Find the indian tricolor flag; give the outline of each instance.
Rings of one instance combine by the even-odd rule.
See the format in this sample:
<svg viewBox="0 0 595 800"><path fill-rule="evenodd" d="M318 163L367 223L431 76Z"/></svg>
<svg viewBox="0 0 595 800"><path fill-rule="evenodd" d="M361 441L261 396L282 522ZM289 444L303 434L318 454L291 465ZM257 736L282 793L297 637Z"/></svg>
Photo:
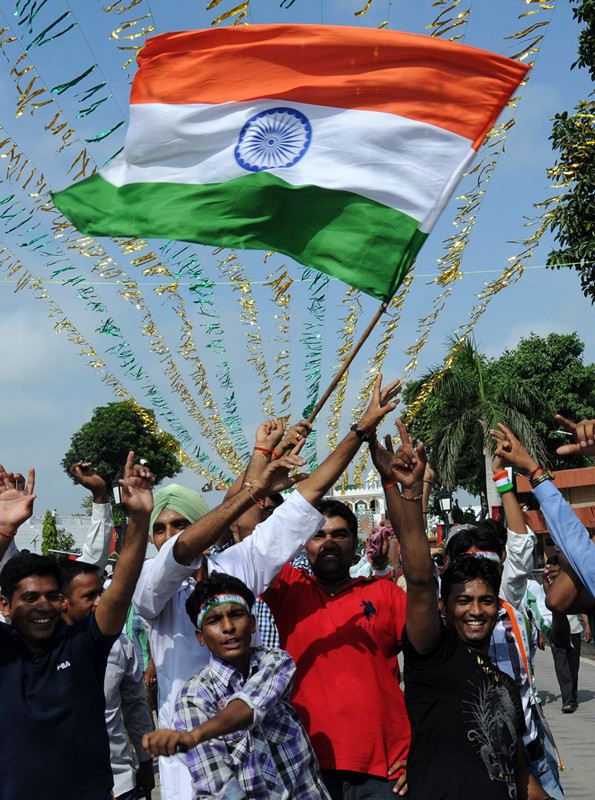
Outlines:
<svg viewBox="0 0 595 800"><path fill-rule="evenodd" d="M426 36L351 27L296 25L257 25L163 34L148 40L138 57L139 68L132 86L130 121L123 152L95 175L54 195L54 203L82 232L95 236L136 236L172 239L226 247L276 250L384 300L393 295L458 182L513 91L528 71L525 65L488 52Z"/></svg>

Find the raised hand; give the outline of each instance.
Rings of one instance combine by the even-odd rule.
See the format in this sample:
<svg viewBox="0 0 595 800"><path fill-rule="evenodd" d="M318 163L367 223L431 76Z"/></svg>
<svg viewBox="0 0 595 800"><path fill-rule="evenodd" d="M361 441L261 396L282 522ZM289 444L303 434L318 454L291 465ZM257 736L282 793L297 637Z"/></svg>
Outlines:
<svg viewBox="0 0 595 800"><path fill-rule="evenodd" d="M253 483L252 493L263 498L273 493L282 491L309 477L307 472L292 472L308 463L297 454L303 445L305 440L302 439L301 443L296 447L294 452L273 461L268 464L258 478Z"/></svg>
<svg viewBox="0 0 595 800"><path fill-rule="evenodd" d="M421 490L427 460L423 444L421 442L414 448L412 441L400 418L397 423L402 443L391 461L392 475L400 482L402 491L417 489Z"/></svg>
<svg viewBox="0 0 595 800"><path fill-rule="evenodd" d="M266 420L258 427L256 436L255 447L263 448L267 450L275 450L278 444L282 439L285 427L283 421L275 417L271 420Z"/></svg>
<svg viewBox="0 0 595 800"><path fill-rule="evenodd" d="M96 473L92 469L92 462L87 461L85 462L77 462L70 467L69 473L75 481L92 493L94 502L106 504L108 500L106 485L104 480Z"/></svg>
<svg viewBox="0 0 595 800"><path fill-rule="evenodd" d="M506 462L517 469L521 474L528 474L536 470L538 465L531 457L519 440L515 437L511 430L501 423L498 423L498 429L491 430L490 433L497 445L494 456L502 458Z"/></svg>
<svg viewBox="0 0 595 800"><path fill-rule="evenodd" d="M558 455L576 455L595 456L595 420L582 420L578 423L574 423L560 415L556 415L556 420L564 427L567 432L571 433L576 443L560 446L556 451Z"/></svg>
<svg viewBox="0 0 595 800"><path fill-rule="evenodd" d="M373 463L379 474L383 484L392 482L394 478L392 471L391 464L394 453L391 435L384 436L385 447L380 443L376 437L372 438L369 443L369 448Z"/></svg>
<svg viewBox="0 0 595 800"><path fill-rule="evenodd" d="M295 449L312 431L312 425L306 420L302 420L289 428L281 441L275 449L276 454L279 456L290 453L299 452Z"/></svg>
<svg viewBox="0 0 595 800"><path fill-rule="evenodd" d="M388 413L396 408L399 401L395 399L402 389L401 381L397 380L389 384L385 387L381 389L382 375L380 372L376 379L371 399L367 409L364 413L359 424L366 432L370 434L374 433L379 423Z"/></svg>
<svg viewBox="0 0 595 800"><path fill-rule="evenodd" d="M18 527L33 515L33 504L36 497L33 493L35 484L35 470L30 468L27 482L21 473L6 472L4 467L0 464L0 530L10 536L16 534Z"/></svg>
<svg viewBox="0 0 595 800"><path fill-rule="evenodd" d="M122 500L130 515L137 514L150 515L153 509L153 502L152 487L155 479L152 472L145 466L138 464L134 464L134 451L129 451L124 471L124 477L120 481L122 488Z"/></svg>

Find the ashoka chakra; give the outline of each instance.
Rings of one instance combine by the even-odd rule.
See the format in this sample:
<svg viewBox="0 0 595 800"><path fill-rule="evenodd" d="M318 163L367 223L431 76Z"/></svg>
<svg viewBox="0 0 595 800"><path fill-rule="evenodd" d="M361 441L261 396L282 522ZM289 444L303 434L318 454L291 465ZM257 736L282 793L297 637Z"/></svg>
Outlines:
<svg viewBox="0 0 595 800"><path fill-rule="evenodd" d="M249 171L260 171L278 168L286 168L295 165L304 155L310 145L312 133L311 126L306 116L299 111L286 107L278 107L263 111L249 119L243 127L234 151L236 159L240 166Z"/></svg>

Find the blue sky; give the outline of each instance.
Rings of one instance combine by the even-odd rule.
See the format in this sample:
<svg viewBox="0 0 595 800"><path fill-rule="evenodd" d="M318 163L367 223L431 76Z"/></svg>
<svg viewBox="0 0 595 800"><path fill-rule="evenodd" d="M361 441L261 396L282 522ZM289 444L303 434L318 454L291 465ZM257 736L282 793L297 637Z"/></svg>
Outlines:
<svg viewBox="0 0 595 800"><path fill-rule="evenodd" d="M15 12L15 3L0 0L0 28L7 26L18 41L4 45L0 80L1 126L54 189L64 188L73 176L67 172L78 150L73 145L56 154L58 139L45 130L59 106L78 139L89 139L127 119L128 79L134 68L121 69L130 52L117 49L143 40L121 38L154 23L157 32L204 27L236 3L223 1L209 12L180 0L169 3L143 0L128 11L106 13L106 3L69 4L60 0L44 5L28 27ZM473 3L465 30L465 43L508 55L515 54L515 42L504 38L538 21L550 20L529 83L523 91L504 153L492 178L464 256L462 273L421 354L418 373L443 360L445 336L464 325L484 282L494 279L521 247L515 243L527 236L526 219L536 216L533 205L551 195L545 170L554 163L549 138L553 113L571 108L593 89L587 75L569 68L575 57L577 28L568 1L557 0L554 12L542 11L519 20L519 15L540 7L519 0ZM0 334L2 338L3 412L4 426L0 459L6 468L23 471L34 465L38 472L37 514L50 507L68 513L77 510L82 490L72 487L58 465L73 432L88 419L94 407L116 399L64 333L53 332L59 316L49 320L47 304L25 289L14 294L15 284L0 270ZM542 269L552 239L545 236L520 281L494 298L474 329L479 346L489 356L495 356L527 334L577 331L586 344L586 360L595 361L591 304L581 295L578 277L570 270L559 272ZM279 351L286 349L292 409L297 417L305 404L306 355L300 344L309 296L300 267L275 255L264 264L262 253L238 254L253 284L263 354L279 413L285 381L274 377ZM229 363L239 415L249 441L261 419L260 380L249 366L245 332L235 293L219 284L213 289L224 331L224 354L206 348L208 319L193 313L189 295L187 309L215 399L221 404L224 394L217 376L223 358ZM112 343L97 331L108 317L116 322L141 365L148 371L199 445L205 443L184 408L168 391L159 360L140 329L142 313L118 296L116 286L98 279L92 286L108 312L94 315L72 286L45 284L64 314L101 353ZM249 21L377 26L387 19L390 28L423 33L439 11L428 2L373 0L366 15L354 16L366 4L361 0L284 3L251 0ZM451 234L458 201L452 200L419 256L413 285L384 366L386 378L400 375L409 359L405 351L417 340L418 320L429 313L437 288L427 284L437 272L437 260L444 255L443 240ZM190 387L189 369L176 352L180 342L180 319L165 296L158 294L111 242L101 243L140 284L146 304ZM32 45L16 70L33 65L20 79L21 90L37 74L34 88L54 88L78 77L93 64L99 65L73 89L40 95L39 100L52 96L55 103L17 116L18 88L9 72L28 44L64 13L68 15L45 36L66 31L41 46ZM49 278L52 258L24 244L49 230L47 217L35 211L31 223L12 231L4 219L0 239L35 274ZM337 358L346 287L331 281L325 297L326 314L322 331L322 390L329 381ZM289 334L280 335L278 309L260 282L285 263L292 277ZM377 337L361 352L351 371L339 430L347 431L356 397L378 342ZM0 210L22 205L21 221L34 202L3 169L0 173ZM124 144L125 125L86 150L99 166ZM61 241L45 238L45 252L57 252L89 279L91 259L61 250ZM206 277L221 282L210 248L194 248ZM377 301L363 296L358 335L377 308ZM328 412L321 412L317 453L324 457ZM204 481L188 472L179 479L190 486L199 487ZM93 112L81 113L102 96L106 98ZM107 86L84 99L90 88L101 83ZM456 194L470 190L471 182L463 183ZM215 461L214 451L207 443L206 450ZM120 26L119 38L109 35Z"/></svg>

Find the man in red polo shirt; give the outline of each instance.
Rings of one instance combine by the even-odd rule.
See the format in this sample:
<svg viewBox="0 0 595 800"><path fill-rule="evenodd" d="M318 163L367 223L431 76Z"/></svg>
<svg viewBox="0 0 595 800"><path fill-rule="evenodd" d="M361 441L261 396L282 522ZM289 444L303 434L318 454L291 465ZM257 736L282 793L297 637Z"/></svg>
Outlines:
<svg viewBox="0 0 595 800"><path fill-rule="evenodd" d="M281 647L291 653L297 668L292 701L309 735L322 769L323 778L333 800L348 796L354 799L391 798L404 787L403 761L407 756L410 739L410 728L403 697L397 660L405 618L406 594L390 580L351 578L349 573L357 542L357 519L347 506L335 500L325 500L317 507L327 521L305 548L314 575L286 564L264 598L272 610L279 631Z"/></svg>

